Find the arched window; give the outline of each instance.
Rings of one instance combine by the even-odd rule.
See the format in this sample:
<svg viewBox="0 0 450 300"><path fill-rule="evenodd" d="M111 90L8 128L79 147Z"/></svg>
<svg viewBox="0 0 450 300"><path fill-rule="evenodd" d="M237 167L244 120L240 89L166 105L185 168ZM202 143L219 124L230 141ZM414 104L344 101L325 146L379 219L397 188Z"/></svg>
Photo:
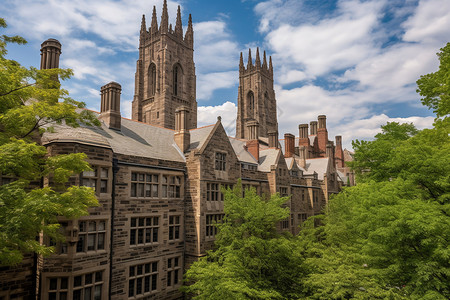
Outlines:
<svg viewBox="0 0 450 300"><path fill-rule="evenodd" d="M247 103L249 110L249 117L254 117L255 104L254 101L254 95L252 91L249 91L247 95Z"/></svg>
<svg viewBox="0 0 450 300"><path fill-rule="evenodd" d="M173 69L173 95L176 96L181 96L182 90L182 70L180 65L178 64L176 64Z"/></svg>
<svg viewBox="0 0 450 300"><path fill-rule="evenodd" d="M149 67L148 72L148 97L151 97L155 95L156 89L156 68L155 64L152 63Z"/></svg>

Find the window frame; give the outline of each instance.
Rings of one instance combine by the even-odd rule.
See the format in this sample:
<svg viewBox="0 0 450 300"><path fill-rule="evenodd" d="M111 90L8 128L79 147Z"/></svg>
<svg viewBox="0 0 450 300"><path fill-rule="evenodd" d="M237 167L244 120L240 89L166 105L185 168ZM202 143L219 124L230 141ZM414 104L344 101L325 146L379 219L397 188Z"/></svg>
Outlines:
<svg viewBox="0 0 450 300"><path fill-rule="evenodd" d="M154 245L159 244L161 237L161 224L162 220L160 215L130 215L129 218L129 235L128 242L130 247L138 247L143 246ZM139 242L141 236L140 232L142 231L142 242ZM157 218L157 225L155 225L155 218ZM148 236L150 237L150 241L146 241ZM149 225L149 218L151 221ZM156 241L154 240L156 234ZM135 222L132 221L136 218ZM143 220L141 224L140 220ZM135 223L135 225L132 224ZM134 237L134 243L133 239Z"/></svg>

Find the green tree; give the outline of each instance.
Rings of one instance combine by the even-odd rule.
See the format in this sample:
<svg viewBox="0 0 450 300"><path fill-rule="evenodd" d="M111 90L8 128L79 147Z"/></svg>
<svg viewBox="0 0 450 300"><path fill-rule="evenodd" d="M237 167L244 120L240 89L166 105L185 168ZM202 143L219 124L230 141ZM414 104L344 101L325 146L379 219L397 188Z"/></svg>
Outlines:
<svg viewBox="0 0 450 300"><path fill-rule="evenodd" d="M355 161L352 165L359 174L360 181L357 186L345 189L330 201L323 219L324 226L302 231L299 238L304 245L305 263L310 271L304 282L309 292L309 297L317 299L347 299L351 298L364 299L450 299L450 247L450 119L445 117L435 121L434 128L417 132L411 124L402 124L390 123L383 127L383 132L377 135L374 141L355 143Z"/></svg>
<svg viewBox="0 0 450 300"><path fill-rule="evenodd" d="M440 62L439 71L421 76L417 83L418 87L417 91L423 98L421 99L422 103L434 111L438 117L442 117L450 113L450 43L447 43L445 47L441 48L439 53L437 53Z"/></svg>
<svg viewBox="0 0 450 300"><path fill-rule="evenodd" d="M99 124L93 115L85 110L78 110L85 105L70 98L67 91L61 88L58 79L65 80L73 73L69 70L58 69L44 70L23 67L18 62L6 58L8 43L26 44L22 37L1 35L0 40L0 174L4 179L0 189L0 265L11 265L21 262L24 253L34 252L45 255L52 253L54 249L41 244L36 238L42 233L55 239L60 239L58 217L75 218L88 213L87 208L98 204L93 190L85 187L66 186L70 176L91 169L85 160L86 155L81 153L48 157L46 148L38 144L40 135L46 130L52 130L51 123L64 123L71 126L79 126L79 122L90 124ZM43 178L49 178L54 184L54 188L43 185ZM5 28L7 23L0 17L0 27Z"/></svg>
<svg viewBox="0 0 450 300"><path fill-rule="evenodd" d="M224 208L225 214L224 223L215 225L219 228L219 233L216 237L215 250L208 252L207 256L194 263L186 273L186 280L190 285L184 287L184 291L193 295L195 299L297 299L302 296L302 286L301 282L303 275L301 256L295 239L288 234L279 234L276 229L276 224L289 216L289 209L281 207L288 199L274 195L269 199L263 200L256 194L255 190L247 190L244 197L241 196L241 187L240 183L232 190L224 190L225 195Z"/></svg>

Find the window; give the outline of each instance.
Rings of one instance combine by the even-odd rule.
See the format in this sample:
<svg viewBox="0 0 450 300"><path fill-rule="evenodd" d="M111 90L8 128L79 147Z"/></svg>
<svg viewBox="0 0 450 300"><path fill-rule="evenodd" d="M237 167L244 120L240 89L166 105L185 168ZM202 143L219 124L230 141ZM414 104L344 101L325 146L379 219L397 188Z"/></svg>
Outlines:
<svg viewBox="0 0 450 300"><path fill-rule="evenodd" d="M313 191L313 202L314 204L318 204L319 202L318 191Z"/></svg>
<svg viewBox="0 0 450 300"><path fill-rule="evenodd" d="M96 166L93 166L93 170L91 171L84 171L81 176L81 185L93 188L96 191L100 193L107 193L108 191L108 178L109 168L100 167Z"/></svg>
<svg viewBox="0 0 450 300"><path fill-rule="evenodd" d="M305 199L305 191L303 188L301 191L302 197L302 201L306 200Z"/></svg>
<svg viewBox="0 0 450 300"><path fill-rule="evenodd" d="M177 64L177 65L174 66L173 71L173 95L176 96L181 96L182 80L182 71L181 66Z"/></svg>
<svg viewBox="0 0 450 300"><path fill-rule="evenodd" d="M148 97L151 97L155 95L156 87L156 68L155 64L151 64L148 71Z"/></svg>
<svg viewBox="0 0 450 300"><path fill-rule="evenodd" d="M307 214L305 213L302 213L298 214L298 221L301 223L305 222L307 218Z"/></svg>
<svg viewBox="0 0 450 300"><path fill-rule="evenodd" d="M207 183L207 201L218 201L219 199L219 191L220 191L218 183Z"/></svg>
<svg viewBox="0 0 450 300"><path fill-rule="evenodd" d="M152 216L148 217L135 217L131 218L130 241L130 245L141 245L150 244L158 242L159 220L159 216Z"/></svg>
<svg viewBox="0 0 450 300"><path fill-rule="evenodd" d="M103 275L103 271L99 271L95 272L77 276L73 277L73 300L92 300L90 299L97 300L102 300Z"/></svg>
<svg viewBox="0 0 450 300"><path fill-rule="evenodd" d="M220 223L222 223L224 214L213 214L209 215L206 215L206 236L209 237L215 237L218 231L217 232L217 228L215 224Z"/></svg>
<svg viewBox="0 0 450 300"><path fill-rule="evenodd" d="M279 187L279 192L280 196L284 197L288 196L288 188L286 187Z"/></svg>
<svg viewBox="0 0 450 300"><path fill-rule="evenodd" d="M298 171L294 170L291 170L290 173L291 176L294 177L298 177Z"/></svg>
<svg viewBox="0 0 450 300"><path fill-rule="evenodd" d="M254 99L254 95L252 91L249 91L247 95L247 107L249 108L249 112L248 117L249 117L253 118L254 116L255 104Z"/></svg>
<svg viewBox="0 0 450 300"><path fill-rule="evenodd" d="M131 197L138 197L157 198L159 195L159 174L151 174L132 172L131 177Z"/></svg>
<svg viewBox="0 0 450 300"><path fill-rule="evenodd" d="M169 240L175 240L180 238L180 216L169 216Z"/></svg>
<svg viewBox="0 0 450 300"><path fill-rule="evenodd" d="M156 262L141 264L129 267L128 297L132 297L136 298L139 296L145 295L157 290L158 272L158 263Z"/></svg>
<svg viewBox="0 0 450 300"><path fill-rule="evenodd" d="M67 242L57 241L56 241L51 238L50 238L49 242L49 246L53 246L55 249L55 254L67 254ZM66 229L68 225L68 223L66 222L61 222L60 224L59 233L63 235L65 235Z"/></svg>
<svg viewBox="0 0 450 300"><path fill-rule="evenodd" d="M177 257L173 258L169 258L167 261L167 286L176 286L179 282L180 284L180 275L182 274L181 269L181 259L180 257Z"/></svg>
<svg viewBox="0 0 450 300"><path fill-rule="evenodd" d="M105 248L106 224L106 220L87 220L85 221L79 221L78 225L79 229L78 240L76 248L76 252L84 252L100 250L104 250Z"/></svg>
<svg viewBox="0 0 450 300"><path fill-rule="evenodd" d="M257 165L242 163L242 169L252 171L256 171L257 169Z"/></svg>
<svg viewBox="0 0 450 300"><path fill-rule="evenodd" d="M216 152L215 157L215 169L218 170L225 171L226 169L226 153L224 153Z"/></svg>
<svg viewBox="0 0 450 300"><path fill-rule="evenodd" d="M289 227L289 220L287 219L283 220L281 222L281 228L284 229L288 229Z"/></svg>
<svg viewBox="0 0 450 300"><path fill-rule="evenodd" d="M48 291L48 299L51 300L64 300L68 299L68 287L69 277L60 277L58 278L49 278L48 283L49 284Z"/></svg>
<svg viewBox="0 0 450 300"><path fill-rule="evenodd" d="M162 197L165 198L180 198L181 196L181 177L179 176L173 176L163 175L162 178Z"/></svg>

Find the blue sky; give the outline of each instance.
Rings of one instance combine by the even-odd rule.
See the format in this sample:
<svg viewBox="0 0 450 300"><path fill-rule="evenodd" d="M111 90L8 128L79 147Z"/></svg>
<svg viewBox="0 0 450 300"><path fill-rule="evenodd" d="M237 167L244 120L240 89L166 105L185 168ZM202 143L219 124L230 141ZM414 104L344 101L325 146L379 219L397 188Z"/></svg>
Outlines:
<svg viewBox="0 0 450 300"><path fill-rule="evenodd" d="M218 115L222 116L223 123L230 135L234 135L234 123L236 112L239 55L242 50L246 61L249 47L255 53L257 47L272 55L277 103L280 138L287 132L298 135L298 124L307 123L326 113L330 139L339 134L343 136L344 147L350 148L352 139L370 139L379 131L379 127L389 121L414 122L418 128L430 127L435 116L421 104L415 83L420 75L436 71L439 64L435 53L450 40L450 0L389 0L363 1L355 0L325 1L303 0L270 0L266 1L238 0L217 1L207 0L168 1L170 22L174 24L177 6L181 5L183 25L186 30L188 15L192 14L194 25L194 50L197 78L198 126L214 123ZM5 34L18 34L30 41L27 46L9 46L9 57L26 66L39 66L40 54L40 43L48 38L57 38L62 44L61 67L74 69L74 77L63 84L73 98L86 102L89 108L99 110L100 101L99 88L110 81L118 81L122 86L121 111L124 116L129 117L134 90L134 76L141 16L145 14L149 25L153 4L157 7L158 19L161 15L162 0L2 0L0 14L9 24Z"/></svg>

